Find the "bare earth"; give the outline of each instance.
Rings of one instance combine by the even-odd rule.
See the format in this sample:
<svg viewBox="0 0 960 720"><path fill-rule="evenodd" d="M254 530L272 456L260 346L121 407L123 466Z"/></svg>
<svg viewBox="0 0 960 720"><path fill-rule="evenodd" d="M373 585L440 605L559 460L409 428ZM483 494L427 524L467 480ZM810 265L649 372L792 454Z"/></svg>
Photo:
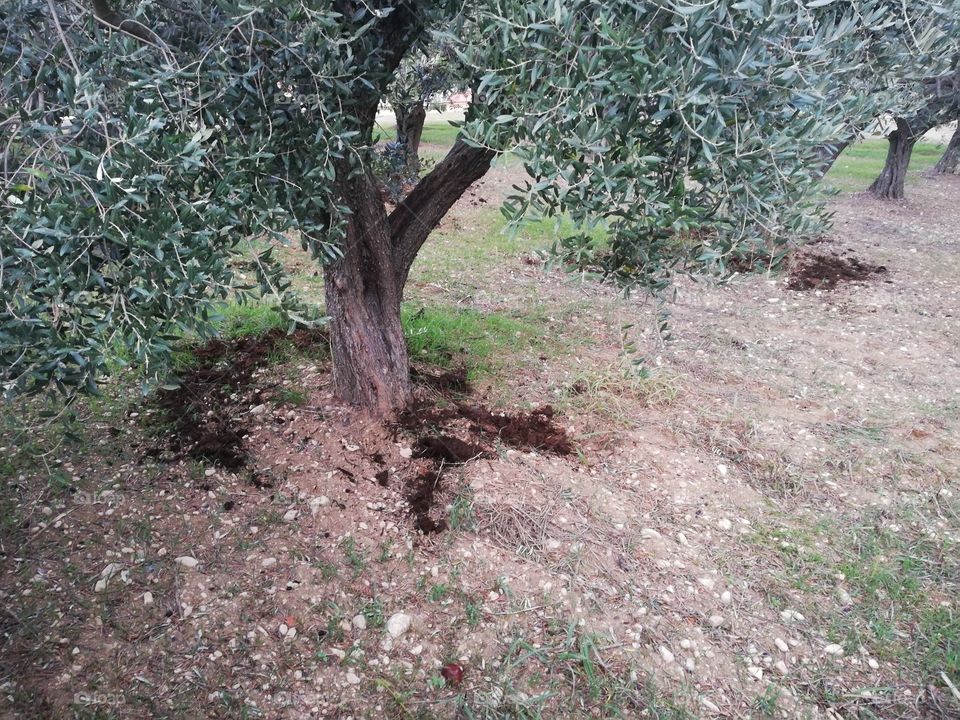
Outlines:
<svg viewBox="0 0 960 720"><path fill-rule="evenodd" d="M545 331L477 382L470 401L515 412L550 404L576 449L569 455L528 451L491 441L482 457L444 471L431 510L449 529L420 535L409 509L411 483L424 466L414 455L415 433L361 420L331 400L325 359L304 354L254 371L255 396L240 394L230 409L248 428L249 466L235 470L152 452L166 440L143 421L158 414L133 394L80 409L86 446L65 445L40 458L25 436L0 437L10 465L0 542L0 715L5 717L544 718L614 717L959 718L960 652L960 239L957 232L960 176L920 180L905 203L882 203L862 194L841 197L832 236L809 251L855 258L887 270L831 290L789 291L786 276L750 276L721 287L684 281L670 310L671 342L659 341L653 305L544 269L525 254L505 254L486 264L440 264L479 218L478 193L494 200L509 173L495 174L447 220L414 276L411 300L535 318ZM278 388L306 393L303 403L270 402ZM423 396L442 407L451 397L424 388ZM629 374L630 359L644 357L643 372Z"/></svg>

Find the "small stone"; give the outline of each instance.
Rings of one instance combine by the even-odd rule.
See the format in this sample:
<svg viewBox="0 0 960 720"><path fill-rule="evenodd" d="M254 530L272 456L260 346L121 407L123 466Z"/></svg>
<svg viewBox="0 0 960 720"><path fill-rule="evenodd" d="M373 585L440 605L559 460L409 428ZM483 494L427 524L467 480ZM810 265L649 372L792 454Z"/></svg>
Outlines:
<svg viewBox="0 0 960 720"><path fill-rule="evenodd" d="M829 644L823 649L827 654L837 656L842 656L844 653L843 647L838 644Z"/></svg>
<svg viewBox="0 0 960 720"><path fill-rule="evenodd" d="M321 496L313 498L309 501L310 512L313 516L318 513L320 508L329 504L330 503L329 499L325 496Z"/></svg>
<svg viewBox="0 0 960 720"><path fill-rule="evenodd" d="M366 618L362 614L358 614L352 618L352 623L353 627L359 630L365 630L367 626L367 622Z"/></svg>
<svg viewBox="0 0 960 720"><path fill-rule="evenodd" d="M749 666L747 670L749 675L757 680L762 680L763 676L763 671L761 667L755 666Z"/></svg>
<svg viewBox="0 0 960 720"><path fill-rule="evenodd" d="M714 703L705 697L701 697L700 700L701 704L709 711L712 713L720 713L720 708Z"/></svg>
<svg viewBox="0 0 960 720"><path fill-rule="evenodd" d="M290 509L283 515L283 520L289 522L295 520L298 516L298 512L294 509Z"/></svg>
<svg viewBox="0 0 960 720"><path fill-rule="evenodd" d="M785 641L782 638L778 637L774 639L774 643L779 650L785 653L789 651L789 647Z"/></svg>
<svg viewBox="0 0 960 720"><path fill-rule="evenodd" d="M870 668L875 670L879 668L879 664L878 661L873 658L870 658L866 661Z"/></svg>
<svg viewBox="0 0 960 720"><path fill-rule="evenodd" d="M95 587L94 589L97 594L104 591L108 582L102 578L95 583Z"/></svg>
<svg viewBox="0 0 960 720"><path fill-rule="evenodd" d="M721 627L724 623L724 617L720 615L713 615L709 617L709 623L712 627L717 628Z"/></svg>
<svg viewBox="0 0 960 720"><path fill-rule="evenodd" d="M642 528L641 531L641 537L645 539L657 539L661 537L661 533L654 529L650 528Z"/></svg>
<svg viewBox="0 0 960 720"><path fill-rule="evenodd" d="M412 449L408 447L401 447L399 451L400 456L405 459L410 459L412 456Z"/></svg>
<svg viewBox="0 0 960 720"><path fill-rule="evenodd" d="M732 593L728 590L723 591L720 597L721 603L729 605L732 601Z"/></svg>
<svg viewBox="0 0 960 720"><path fill-rule="evenodd" d="M348 671L346 674L346 679L348 683L352 685L358 685L361 681L360 677L352 671Z"/></svg>
<svg viewBox="0 0 960 720"><path fill-rule="evenodd" d="M281 623L278 628L278 633L281 637L285 637L289 631L289 627L285 623Z"/></svg>
<svg viewBox="0 0 960 720"><path fill-rule="evenodd" d="M732 522L727 518L721 518L717 524L720 529L726 531L732 529Z"/></svg>
<svg viewBox="0 0 960 720"><path fill-rule="evenodd" d="M205 469L204 474L206 477L210 477L217 473L215 468L209 468Z"/></svg>
<svg viewBox="0 0 960 720"><path fill-rule="evenodd" d="M289 641L293 640L296 636L297 632L296 628L291 627L287 631L284 637L284 639Z"/></svg>
<svg viewBox="0 0 960 720"><path fill-rule="evenodd" d="M196 568L199 564L198 560L190 556L182 556L176 558L175 561L178 565L188 569L192 569Z"/></svg>
<svg viewBox="0 0 960 720"><path fill-rule="evenodd" d="M259 404L250 409L250 415L260 415L266 412L266 404Z"/></svg>
<svg viewBox="0 0 960 720"><path fill-rule="evenodd" d="M788 668L786 664L783 660L779 660L774 665L774 667L780 675L785 675L788 673Z"/></svg>
<svg viewBox="0 0 960 720"><path fill-rule="evenodd" d="M153 594L148 591L143 594L143 602L145 606L149 606L153 605L154 601Z"/></svg>
<svg viewBox="0 0 960 720"><path fill-rule="evenodd" d="M261 562L261 566L265 568L274 567L277 563L277 559L274 557L266 557Z"/></svg>
<svg viewBox="0 0 960 720"><path fill-rule="evenodd" d="M674 662L674 655L669 649L664 646L660 646L659 651L660 655L665 663L669 664Z"/></svg>
<svg viewBox="0 0 960 720"><path fill-rule="evenodd" d="M806 619L802 614L795 610L791 609L787 609L780 612L782 620L789 622L792 621L801 622Z"/></svg>
<svg viewBox="0 0 960 720"><path fill-rule="evenodd" d="M392 638L397 638L404 634L410 627L412 620L411 616L404 613L396 613L390 617L387 623L387 629Z"/></svg>

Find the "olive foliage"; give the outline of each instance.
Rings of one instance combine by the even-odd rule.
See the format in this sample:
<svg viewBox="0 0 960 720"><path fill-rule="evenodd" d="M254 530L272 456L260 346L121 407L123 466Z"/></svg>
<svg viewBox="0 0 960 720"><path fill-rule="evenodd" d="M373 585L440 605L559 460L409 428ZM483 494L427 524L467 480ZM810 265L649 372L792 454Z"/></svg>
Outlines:
<svg viewBox="0 0 960 720"><path fill-rule="evenodd" d="M907 77L936 74L945 43L944 24L957 7L931 1L667 0L561 0L454 2L319 0L113 0L7 0L0 7L0 378L6 395L54 387L91 389L119 357L137 362L150 380L160 379L173 342L185 333L212 334L222 301L264 292L280 300L291 323L308 318L311 309L299 306L267 243L294 238L322 264L340 262L348 225L365 221L348 188L376 162L375 115L407 59L440 43L466 73L474 97L460 136L468 145L520 156L530 178L504 206L509 218L566 217L577 229L554 248L567 262L592 264L621 284L662 290L676 271L723 271L732 259L780 252L789 244L821 231L826 218L811 167L818 148L852 118L869 118L891 102L882 91ZM609 237L601 255L594 246L597 226ZM857 79L871 76L870 91Z"/></svg>

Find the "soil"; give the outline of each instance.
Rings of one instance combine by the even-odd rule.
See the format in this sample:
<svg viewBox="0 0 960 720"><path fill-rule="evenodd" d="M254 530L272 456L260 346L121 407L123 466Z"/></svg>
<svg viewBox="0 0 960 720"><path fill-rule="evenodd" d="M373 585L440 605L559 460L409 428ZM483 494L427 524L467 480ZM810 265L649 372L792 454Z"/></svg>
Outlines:
<svg viewBox="0 0 960 720"><path fill-rule="evenodd" d="M244 403L261 403L267 400L267 388L253 384L255 370L264 366L280 341L289 342L300 349L328 344L328 335L322 329L300 329L288 335L278 328L261 335L245 336L234 340L214 339L192 351L195 364L181 374L177 388L159 390L153 398L153 405L162 411L170 435L166 440L176 459L186 456L212 462L227 469L238 470L246 465L248 457L244 443L245 425L237 416L237 407ZM148 456L158 457L162 455L162 448L154 447L147 451Z"/></svg>
<svg viewBox="0 0 960 720"><path fill-rule="evenodd" d="M17 436L0 425L0 717L305 718L650 718L959 718L957 642L960 589L960 357L960 258L955 221L960 178L917 179L907 202L887 204L867 196L838 196L834 231L814 250L896 270L896 283L874 273L829 292L792 292L789 275L773 273L737 278L722 286L680 280L671 310L669 344L658 335L658 307L526 263L509 248L485 265L476 251L482 217L469 202L459 208L422 259L469 256L471 260L429 276L429 263L413 268L411 301L533 318L550 340L504 348L502 364L471 384L435 380L448 371L421 367L420 408L404 424L365 419L334 401L326 362L306 353L245 368L232 346L207 365L211 376L178 399L230 421L245 466L237 470L190 454L191 434L144 456L144 444L158 445L134 379L105 386L110 396L77 408L76 444L54 431ZM548 422L564 432L576 455L552 453ZM410 626L396 635L387 629L400 613ZM639 354L645 374L622 373ZM505 431L519 417L523 433Z"/></svg>
<svg viewBox="0 0 960 720"><path fill-rule="evenodd" d="M887 273L887 267L880 265L874 265L860 260L855 257L844 257L838 254L810 253L801 256L791 271L787 285L788 289L798 291L821 290L832 290L842 283L867 281L874 275Z"/></svg>
<svg viewBox="0 0 960 720"><path fill-rule="evenodd" d="M446 530L446 520L431 517L444 514L435 507L435 499L442 486L444 475L453 467L478 459L495 455L492 444L498 442L518 449L568 455L573 447L564 430L553 422L554 410L548 405L526 413L495 413L480 405L460 400L451 406L446 403L470 391L466 367L445 371L420 367L413 369L412 376L420 385L419 397L395 422L387 422L395 440L399 434L413 435L411 465L416 472L407 489L407 496L416 529L426 534ZM252 406L266 412L265 403L270 403L269 386L255 382L256 371L267 364L278 343L287 340L300 350L327 342L327 336L322 330L300 330L288 335L277 329L263 334L230 340L216 339L192 351L196 363L180 376L178 388L158 391L152 404L161 411L162 426L169 430L166 445L175 453L168 461L189 457L210 462L235 472L247 466L250 456L245 439L249 432L247 408ZM383 451L368 452L368 461L381 468L372 473L380 487L390 484ZM383 431L374 424L369 435L355 436L351 442L376 446ZM254 470L249 476L256 487L269 488L274 484L269 474ZM357 479L357 472L339 465L337 469L354 483ZM162 459L162 447L151 448L145 455Z"/></svg>
<svg viewBox="0 0 960 720"><path fill-rule="evenodd" d="M420 400L402 413L393 427L395 435L403 430L416 435L413 450L413 458L428 461L415 478L407 497L418 530L426 534L446 530L447 522L443 517L437 518L436 497L441 488L445 473L453 466L462 465L481 458L495 457L494 444L498 442L526 452L544 452L562 456L572 453L573 446L565 430L555 424L553 407L544 406L527 413L495 413L480 405L463 402L450 406L440 406ZM464 440L451 433L458 433L469 439Z"/></svg>

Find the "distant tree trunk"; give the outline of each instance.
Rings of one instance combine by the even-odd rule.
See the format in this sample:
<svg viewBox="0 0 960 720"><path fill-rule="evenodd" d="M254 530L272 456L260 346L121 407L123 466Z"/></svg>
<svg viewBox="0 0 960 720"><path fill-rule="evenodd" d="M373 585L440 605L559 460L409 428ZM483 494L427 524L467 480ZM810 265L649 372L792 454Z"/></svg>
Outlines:
<svg viewBox="0 0 960 720"><path fill-rule="evenodd" d="M904 184L913 148L917 141L929 128L924 126L918 127L908 119L897 117L896 122L896 129L887 136L888 144L888 151L884 167L880 175L872 184L869 189L876 196L883 199L902 199L904 195Z"/></svg>
<svg viewBox="0 0 960 720"><path fill-rule="evenodd" d="M397 142L405 146L412 161L416 160L418 153L425 121L426 109L423 102L416 102L408 104L397 104L394 108L397 127Z"/></svg>
<svg viewBox="0 0 960 720"><path fill-rule="evenodd" d="M934 174L949 174L956 173L958 165L960 161L960 121L951 138L943 155L933 169Z"/></svg>
<svg viewBox="0 0 960 720"><path fill-rule="evenodd" d="M431 232L470 185L486 173L495 154L494 150L469 146L459 139L444 159L426 175L388 216L375 178L369 173L351 179L340 192L350 208L341 259L325 268L326 309L329 317L334 389L339 398L376 413L387 414L404 406L410 400L409 360L400 315L403 288L417 254Z"/></svg>

